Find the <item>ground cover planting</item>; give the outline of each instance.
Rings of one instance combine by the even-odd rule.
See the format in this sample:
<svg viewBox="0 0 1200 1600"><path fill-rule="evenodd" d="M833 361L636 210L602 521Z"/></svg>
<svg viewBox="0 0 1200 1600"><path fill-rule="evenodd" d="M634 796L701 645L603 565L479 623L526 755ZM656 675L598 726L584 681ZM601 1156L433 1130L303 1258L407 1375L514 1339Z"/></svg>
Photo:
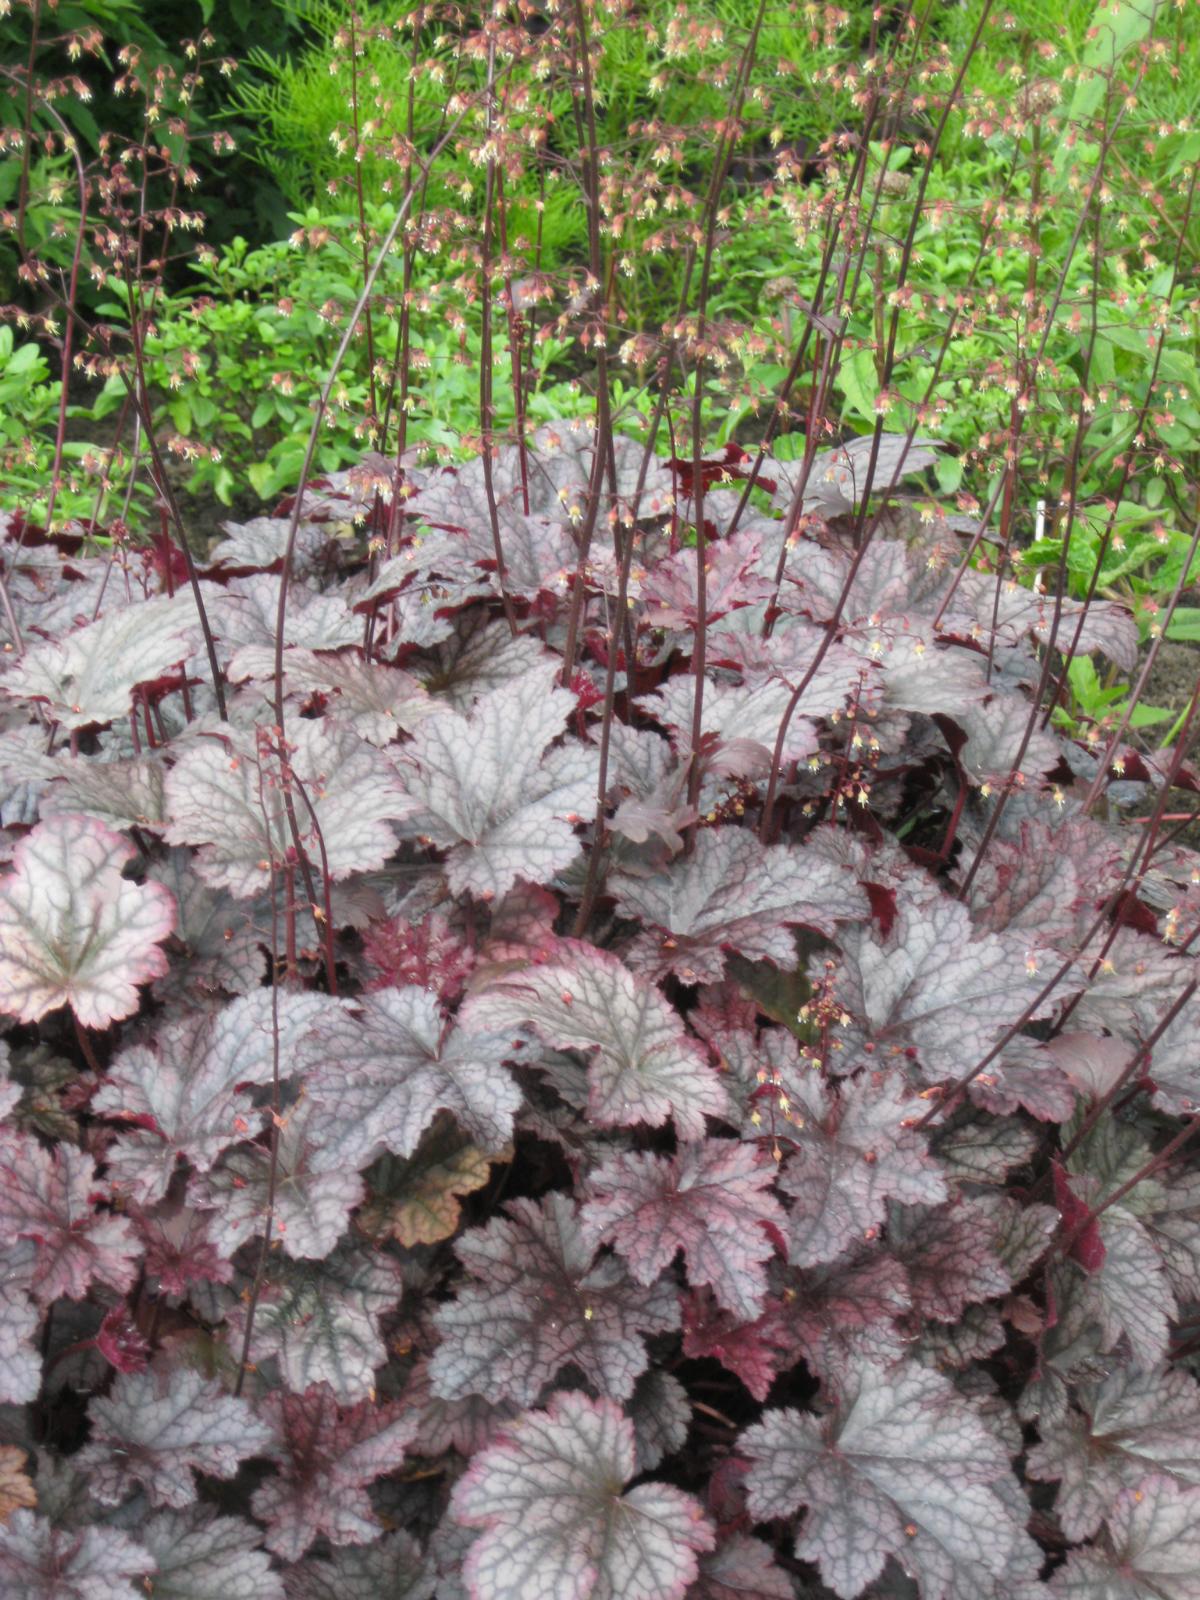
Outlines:
<svg viewBox="0 0 1200 1600"><path fill-rule="evenodd" d="M293 54L252 53L241 88L216 12L177 46L173 9L28 3L6 15L0 194L9 234L0 373L0 1595L45 1600L860 1600L1197 1600L1200 1565L1200 852L1196 847L1200 674L1163 674L1195 637L1197 514L1195 7L1106 4L1047 19L1037 8L563 4L313 10L277 22ZM204 239L234 127L286 213L289 237Z"/></svg>

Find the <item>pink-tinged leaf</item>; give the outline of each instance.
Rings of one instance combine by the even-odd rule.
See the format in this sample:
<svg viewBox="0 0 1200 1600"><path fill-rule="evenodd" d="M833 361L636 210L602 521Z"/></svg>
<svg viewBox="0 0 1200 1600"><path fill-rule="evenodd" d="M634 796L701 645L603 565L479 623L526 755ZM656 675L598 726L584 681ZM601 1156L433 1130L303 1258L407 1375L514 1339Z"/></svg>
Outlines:
<svg viewBox="0 0 1200 1600"><path fill-rule="evenodd" d="M1064 1236L1072 1241L1069 1255L1089 1273L1096 1271L1104 1264L1105 1250L1098 1219L1092 1216L1091 1207L1072 1190L1067 1172L1059 1161L1053 1160L1051 1166L1055 1202L1060 1214Z"/></svg>
<svg viewBox="0 0 1200 1600"><path fill-rule="evenodd" d="M770 1191L775 1175L775 1162L754 1146L731 1140L709 1139L683 1146L672 1159L645 1153L619 1153L606 1160L587 1180L581 1221L588 1240L614 1245L640 1284L651 1285L671 1264L678 1250L683 1252L689 1283L711 1287L720 1305L746 1322L760 1315L766 1291L765 1264L775 1252L770 1230L780 1231L785 1222L784 1211Z"/></svg>
<svg viewBox="0 0 1200 1600"><path fill-rule="evenodd" d="M233 1265L219 1254L209 1235L210 1215L170 1201L166 1201L147 1211L134 1204L129 1207L130 1216L144 1243L146 1277L156 1282L162 1294L185 1296L192 1285L229 1282L233 1275Z"/></svg>
<svg viewBox="0 0 1200 1600"><path fill-rule="evenodd" d="M834 978L838 1000L862 1027L877 1052L915 1049L925 1078L934 1081L959 1076L982 1058L1005 1029L1019 1020L1044 988L1045 976L1029 970L1026 944L1010 935L975 934L967 908L939 892L902 885L897 892L897 920L886 938L870 924L848 925L838 936L844 959Z"/></svg>
<svg viewBox="0 0 1200 1600"><path fill-rule="evenodd" d="M514 1417L519 1408L509 1401L490 1401L481 1395L469 1395L460 1400L444 1400L434 1393L427 1359L422 1359L413 1370L403 1394L403 1402L415 1418L414 1452L435 1458L451 1448L464 1457L471 1457L493 1440Z"/></svg>
<svg viewBox="0 0 1200 1600"><path fill-rule="evenodd" d="M409 653L414 647L426 652L447 644L452 650L471 602L490 598L495 592L494 575L485 574L464 560L465 548L460 534L428 533L380 567L373 582L365 583L366 575L348 587L347 595L357 613L377 616L376 648L386 654ZM506 638L510 631L501 623Z"/></svg>
<svg viewBox="0 0 1200 1600"><path fill-rule="evenodd" d="M224 1392L219 1384L186 1367L118 1375L109 1394L94 1398L89 1408L91 1438L76 1462L89 1473L90 1490L101 1503L116 1505L128 1496L132 1482L143 1487L152 1505L177 1509L193 1504L197 1497L193 1473L197 1471L223 1479L233 1478L241 1461L269 1449L273 1430L257 1420L248 1403Z"/></svg>
<svg viewBox="0 0 1200 1600"><path fill-rule="evenodd" d="M747 528L728 538L708 545L705 562L706 574L705 622L710 624L733 610L770 598L775 585L759 573L760 535ZM646 619L652 626L673 630L697 627L700 619L696 551L685 549L659 563L642 583L642 596L646 609Z"/></svg>
<svg viewBox="0 0 1200 1600"><path fill-rule="evenodd" d="M435 709L423 686L407 672L364 660L356 654L337 654L290 648L284 653L285 695L301 709L314 704L372 746L387 746L401 731L410 732ZM272 645L246 645L236 653L229 665L230 681L254 680L263 686L260 692L267 698L273 695L275 653Z"/></svg>
<svg viewBox="0 0 1200 1600"><path fill-rule="evenodd" d="M257 1135L263 1118L253 1110L245 1087L271 1082L277 1057L281 1075L301 1074L316 1057L312 1028L317 1015L338 1003L318 994L292 990L278 992L273 1013L272 991L260 989L215 1011L196 1010L164 1025L151 1045L135 1045L116 1056L92 1105L98 1113L133 1126L108 1151L111 1185L145 1206L163 1197L180 1156L185 1156L201 1172L207 1171L225 1148Z"/></svg>
<svg viewBox="0 0 1200 1600"><path fill-rule="evenodd" d="M1011 646L1026 636L1042 646L1048 645L1058 609L1058 626L1054 635L1056 649L1065 653L1077 636L1076 656L1101 651L1127 674L1136 671L1139 639L1137 624L1128 608L1092 598L1085 603L1065 598L1058 602L1052 594L1039 593L1031 587L971 569L962 575L953 610L968 612L976 625L990 635L995 625L997 642Z"/></svg>
<svg viewBox="0 0 1200 1600"><path fill-rule="evenodd" d="M514 1115L521 1103L520 1092L503 1062L521 1059L524 1052L518 1033L476 1027L478 1016L463 1009L456 1024L446 1023L435 994L411 986L373 991L323 1016L316 1028L323 1059L308 1080L308 1091L320 1114L311 1134L321 1147L313 1153L314 1170L321 1172L365 1166L383 1151L409 1158L440 1110L448 1111L484 1152L497 1153L511 1141Z"/></svg>
<svg viewBox="0 0 1200 1600"><path fill-rule="evenodd" d="M558 1600L681 1600L698 1571L698 1554L713 1547L713 1531L697 1501L675 1488L651 1482L622 1493L636 1466L632 1425L613 1403L570 1392L556 1395L546 1411L526 1413L511 1424L504 1438L480 1453L454 1491L451 1513L463 1526L484 1530L469 1551L464 1571L471 1600L530 1600L535 1595Z"/></svg>
<svg viewBox="0 0 1200 1600"><path fill-rule="evenodd" d="M136 1530L137 1538L154 1560L153 1587L145 1592L155 1600L250 1600L285 1600L284 1580L270 1568L270 1558L261 1548L261 1531L243 1519L217 1515L212 1508L196 1506L180 1511L162 1511L147 1518Z"/></svg>
<svg viewBox="0 0 1200 1600"><path fill-rule="evenodd" d="M794 1341L787 1327L784 1309L780 1301L770 1300L760 1316L751 1321L741 1321L720 1307L709 1290L703 1289L686 1296L682 1306L684 1354L692 1359L713 1358L737 1377L756 1400L763 1402L775 1378L793 1362Z"/></svg>
<svg viewBox="0 0 1200 1600"><path fill-rule="evenodd" d="M444 913L432 912L416 924L400 918L387 922L374 922L363 933L363 951L367 964L379 974L366 986L370 989L412 987L435 991L445 1004L457 999L474 965L475 953L456 933Z"/></svg>
<svg viewBox="0 0 1200 1600"><path fill-rule="evenodd" d="M686 1600L795 1600L796 1593L791 1577L776 1565L771 1548L760 1540L740 1533L732 1533L718 1544L716 1549L702 1558L699 1575L687 1591Z"/></svg>
<svg viewBox="0 0 1200 1600"><path fill-rule="evenodd" d="M739 1447L753 1462L747 1480L751 1515L764 1521L805 1510L796 1533L796 1555L817 1564L824 1579L844 1600L855 1600L882 1571L889 1556L915 1575L925 1600L945 1600L960 1593L1005 1593L1004 1582L1033 1580L1040 1557L1009 1502L1004 1480L1012 1481L1008 1456L975 1407L944 1376L910 1362L886 1368L864 1363L850 1378L836 1408L823 1418L793 1410L772 1411L742 1435Z"/></svg>
<svg viewBox="0 0 1200 1600"><path fill-rule="evenodd" d="M429 1562L422 1554L415 1540L403 1531L396 1531L370 1545L336 1549L329 1560L311 1559L290 1569L284 1579L287 1600L382 1600L435 1600L436 1580Z"/></svg>
<svg viewBox="0 0 1200 1600"><path fill-rule="evenodd" d="M557 515L577 524L583 516L594 473L596 430L590 419L549 422L532 433L529 478L531 509L545 515ZM675 504L675 476L669 464L653 456L646 466L643 447L637 440L618 434L611 442L617 508L623 513L635 513L639 519L646 520L665 516ZM519 451L511 447L499 454L498 467L508 466L515 485L520 483ZM608 478L602 478L603 505L607 510L609 490Z"/></svg>
<svg viewBox="0 0 1200 1600"><path fill-rule="evenodd" d="M35 645L5 673L3 688L10 697L44 704L50 717L67 731L114 721L130 713L135 687L157 679L191 655L200 638L198 615L190 593L145 599L132 606L121 605L87 626Z"/></svg>
<svg viewBox="0 0 1200 1600"><path fill-rule="evenodd" d="M139 1004L138 986L164 974L168 962L159 945L175 927L175 901L161 884L136 884L122 877L122 868L136 853L130 842L92 818L62 813L42 823L16 844L12 870L0 884L0 1010L32 1023L61 1006L69 1004L81 1025L100 1029L133 1013Z"/></svg>
<svg viewBox="0 0 1200 1600"><path fill-rule="evenodd" d="M102 1527L62 1528L53 1526L48 1519L28 1510L16 1510L6 1523L0 1523L0 1593L18 1600L146 1600L141 1577L154 1572L154 1561L149 1551L115 1528Z"/></svg>
<svg viewBox="0 0 1200 1600"><path fill-rule="evenodd" d="M752 832L729 827L699 833L693 854L646 878L622 873L609 884L622 915L639 919L649 930L634 940L628 957L631 967L655 981L673 972L688 983L720 981L728 951L751 960L768 960L783 968L795 967L798 959L792 928L801 924L833 937L837 922L867 915L866 896L851 872L828 858L798 847L763 847Z"/></svg>
<svg viewBox="0 0 1200 1600"><path fill-rule="evenodd" d="M1044 1046L1045 1052L1072 1086L1094 1102L1108 1093L1129 1064L1133 1048L1120 1039L1079 1030L1061 1033Z"/></svg>
<svg viewBox="0 0 1200 1600"><path fill-rule="evenodd" d="M369 1252L344 1243L322 1261L280 1262L268 1275L257 1306L250 1349L251 1359L257 1363L276 1358L286 1387L299 1394L318 1383L327 1383L341 1404L353 1404L374 1394L376 1370L387 1360L387 1349L380 1332L380 1319L398 1305L404 1286L402 1266L394 1257L382 1252ZM240 1340L245 1330L245 1307L239 1303L229 1317L233 1337Z"/></svg>
<svg viewBox="0 0 1200 1600"><path fill-rule="evenodd" d="M629 1397L648 1360L642 1336L676 1329L680 1323L676 1295L667 1283L639 1287L616 1257L595 1258L595 1248L584 1236L569 1197L551 1192L542 1203L517 1199L484 1227L470 1230L456 1241L455 1250L471 1277L433 1316L442 1341L429 1364L434 1393L451 1400L475 1393L529 1405L566 1364L575 1364L601 1393L623 1401Z"/></svg>
<svg viewBox="0 0 1200 1600"><path fill-rule="evenodd" d="M1135 1046L1148 1036L1184 987L1200 975L1200 966L1195 959L1128 925L1113 932L1112 928L1099 929L1088 946L1079 953L1079 970L1086 986L1071 1019L1076 1027L1111 1033ZM1186 1078L1187 1066L1179 1063L1173 1049L1196 1011L1189 1005L1175 1018L1164 1036L1168 1046L1163 1052L1164 1082L1172 1083L1181 1065Z"/></svg>
<svg viewBox="0 0 1200 1600"><path fill-rule="evenodd" d="M219 525L226 536L211 549L208 560L210 571L219 568L223 577L240 577L279 568L287 548L291 527L291 516L259 515L242 525L227 519ZM327 524L303 520L298 524L292 551L292 577L310 575L320 570L324 560L336 555L337 536L336 529Z"/></svg>
<svg viewBox="0 0 1200 1600"><path fill-rule="evenodd" d="M1026 1035L1018 1035L1006 1044L1000 1054L969 1086L969 1095L974 1104L997 1116L1008 1116L1022 1107L1040 1121L1060 1123L1069 1120L1075 1109L1077 1096L1068 1073L1063 1070L1063 1053L1058 1049L1059 1039L1044 1045ZM1118 1045L1124 1059L1126 1047Z"/></svg>
<svg viewBox="0 0 1200 1600"><path fill-rule="evenodd" d="M105 1186L97 1181L95 1162L84 1152L63 1143L49 1150L29 1137L0 1129L0 1239L5 1243L20 1239L34 1240L36 1248L36 1291L43 1305L62 1297L81 1299L94 1281L124 1294L136 1279L141 1250L128 1220L98 1209Z"/></svg>
<svg viewBox="0 0 1200 1600"><path fill-rule="evenodd" d="M944 1201L948 1193L943 1172L927 1150L924 1136L903 1124L913 1116L914 1099L900 1077L866 1073L834 1089L812 1070L790 1074L782 1089L788 1097L788 1121L782 1128L791 1149L780 1178L780 1189L793 1200L789 1225L789 1259L797 1266L814 1266L833 1260L853 1244L876 1237L890 1200L907 1203Z"/></svg>
<svg viewBox="0 0 1200 1600"><path fill-rule="evenodd" d="M380 1530L366 1489L375 1479L398 1469L415 1432L416 1418L409 1408L398 1405L375 1406L368 1399L348 1408L340 1408L331 1390L321 1384L302 1394L271 1394L259 1406L259 1418L273 1427L281 1443L274 1456L279 1472L256 1489L250 1504L255 1516L267 1525L266 1547L289 1564L299 1560L317 1537L324 1536L333 1545L368 1543Z"/></svg>
<svg viewBox="0 0 1200 1600"><path fill-rule="evenodd" d="M961 1198L949 1207L916 1206L895 1209L888 1230L888 1250L904 1266L914 1311L922 1318L952 1323L958 1320L969 1305L1006 1294L1012 1287L1013 1280L993 1245L989 1214L982 1207Z"/></svg>
<svg viewBox="0 0 1200 1600"><path fill-rule="evenodd" d="M168 843L199 846L195 867L206 884L245 899L266 889L271 882L270 861L285 862L294 848L278 757L258 755L252 737L242 734L200 739L180 757L167 778ZM401 793L387 758L348 729L324 720L300 719L289 725L290 767L305 792L317 823L297 791L292 794L300 842L318 878L324 861L333 882L383 865L397 844L391 821L403 818L412 809Z"/></svg>
<svg viewBox="0 0 1200 1600"><path fill-rule="evenodd" d="M208 1228L212 1242L223 1257L231 1257L244 1241L262 1234L271 1215L273 1238L290 1257L320 1258L330 1253L348 1226L350 1213L365 1195L365 1184L356 1169L315 1170L321 1114L307 1097L286 1111L276 1135L274 1162L268 1149L257 1143L228 1151L210 1172L195 1179L189 1190L190 1203L213 1214Z"/></svg>
<svg viewBox="0 0 1200 1600"><path fill-rule="evenodd" d="M864 662L874 663L882 679L881 707L895 711L945 715L961 722L980 708L990 691L981 657L975 652L959 646L939 644L930 625L919 631L909 631L907 626L888 616L864 629L859 644Z"/></svg>
<svg viewBox="0 0 1200 1600"><path fill-rule="evenodd" d="M1071 1552L1065 1565L1054 1574L1049 1585L1052 1595L1067 1600L1200 1600L1200 1489L1182 1489L1168 1477L1149 1477L1119 1495L1107 1514L1107 1527L1101 1538L1082 1550Z"/></svg>
<svg viewBox="0 0 1200 1600"><path fill-rule="evenodd" d="M976 784L998 787L1008 784L1014 771L1036 787L1061 759L1061 747L1056 737L1037 726L1021 754L1021 747L1030 718L1038 719L1038 710L1022 696L1011 694L996 694L985 704L972 706L952 713L968 737L958 759L968 775Z"/></svg>
<svg viewBox="0 0 1200 1600"><path fill-rule="evenodd" d="M123 1302L106 1312L96 1337L96 1348L108 1363L121 1373L141 1372L146 1368L150 1354L150 1347L129 1315Z"/></svg>
<svg viewBox="0 0 1200 1600"><path fill-rule="evenodd" d="M1030 1451L1028 1470L1034 1479L1059 1482L1055 1513L1068 1539L1074 1541L1094 1537L1115 1498L1123 1491L1136 1488L1145 1472L1161 1473L1192 1489L1200 1488L1200 1389L1194 1377L1183 1369L1159 1367L1144 1371L1122 1367L1098 1384L1081 1386L1075 1403L1058 1421L1040 1423L1041 1442Z"/></svg>
<svg viewBox="0 0 1200 1600"><path fill-rule="evenodd" d="M36 1275L36 1245L31 1241L22 1241L0 1248L0 1404L23 1404L36 1400L41 1388L41 1358L32 1341L41 1320L32 1298Z"/></svg>
<svg viewBox="0 0 1200 1600"><path fill-rule="evenodd" d="M410 809L406 832L447 852L446 871L452 891L490 899L501 897L519 880L544 885L574 860L579 850L574 823L594 810L599 753L575 741L549 750L575 706L574 696L556 685L557 667L549 660L515 684L506 684L482 696L467 715L445 710L425 720L397 758L397 771Z"/></svg>
<svg viewBox="0 0 1200 1600"><path fill-rule="evenodd" d="M993 839L973 880L969 903L976 927L996 933L1009 929L1034 943L1062 947L1065 953L1079 929L1079 921L1114 888L1123 862L1119 835L1080 816L1066 821L1056 828L1035 818L1023 818L1013 839ZM968 852L964 866L969 867L972 854Z"/></svg>
<svg viewBox="0 0 1200 1600"><path fill-rule="evenodd" d="M585 944L562 941L563 960L507 978L467 1002L463 1014L475 1028L504 1029L530 1024L549 1046L593 1052L588 1071L588 1113L595 1124L602 1127L631 1126L640 1122L659 1127L672 1115L682 1137L695 1140L705 1133L705 1115L722 1116L727 1104L724 1090L699 1046L684 1033L677 1014L656 987L636 977L615 956Z"/></svg>
<svg viewBox="0 0 1200 1600"><path fill-rule="evenodd" d="M702 714L703 755L707 769L716 776L758 778L769 773L773 748L792 694L782 682L767 681L752 690L713 682L706 684ZM673 745L683 762L692 755L691 732L694 695L690 678L679 676L670 678L660 691L641 697L639 704L649 715L671 731ZM793 715L786 734L782 756L786 761L807 759L818 747L815 727L809 719Z"/></svg>
<svg viewBox="0 0 1200 1600"><path fill-rule="evenodd" d="M783 1311L792 1365L801 1357L825 1382L838 1389L864 1358L885 1367L903 1356L910 1336L901 1325L912 1308L908 1280L902 1266L876 1246L864 1246L825 1266L788 1274L787 1283L790 1294Z"/></svg>
<svg viewBox="0 0 1200 1600"><path fill-rule="evenodd" d="M782 681L793 691L807 679L807 684L796 706L796 714L809 719L825 718L843 711L852 699L869 706L879 701L881 692L879 668L871 661L837 641L826 645L826 630L798 616L783 615L768 638L762 638L760 631L741 631L737 624L709 634L706 658L710 665L737 669L748 689L753 689L770 680ZM817 652L823 648L823 654L813 670Z"/></svg>
<svg viewBox="0 0 1200 1600"><path fill-rule="evenodd" d="M273 645L276 633L281 580L278 575L260 574L236 580L214 590L209 612L214 630L230 652L245 645ZM334 650L362 644L362 621L353 615L341 594L320 592L312 587L299 584L290 586L284 630L284 645L314 650Z"/></svg>
<svg viewBox="0 0 1200 1600"><path fill-rule="evenodd" d="M429 660L416 668L431 696L464 714L480 697L503 686L523 681L527 673L554 659L531 633L521 633L514 637L504 621L488 623L486 610L466 615L453 635L429 652Z"/></svg>

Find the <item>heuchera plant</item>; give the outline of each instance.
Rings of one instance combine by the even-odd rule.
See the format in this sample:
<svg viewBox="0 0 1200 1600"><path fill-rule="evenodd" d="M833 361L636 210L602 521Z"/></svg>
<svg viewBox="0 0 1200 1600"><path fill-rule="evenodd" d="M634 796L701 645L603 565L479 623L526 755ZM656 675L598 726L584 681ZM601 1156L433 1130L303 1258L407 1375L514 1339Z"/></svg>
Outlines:
<svg viewBox="0 0 1200 1600"><path fill-rule="evenodd" d="M1129 614L1094 600L1083 615L961 563L956 527L856 491L855 466L887 488L926 468L933 450L891 434L813 460L800 523L776 510L799 491L732 451L696 470L619 438L597 474L591 430L563 425L481 463L402 474L378 457L227 536L189 587L172 594L160 570L15 527L5 550L18 640L0 680L5 870L0 882L0 1006L9 1021L0 1094L0 1594L50 1600L159 1596L392 1600L783 1600L796 1596L1011 1600L1040 1590L1090 1600L1194 1600L1200 1563L1200 1389L1193 1371L1200 1281L1200 1180L1188 1141L1200 1126L1200 859L1160 827L1168 792L1196 788L1181 738L1166 765L1055 733L1037 699L1058 639L1127 665L1136 640ZM1141 827L1106 820L1138 792L1151 804Z"/></svg>

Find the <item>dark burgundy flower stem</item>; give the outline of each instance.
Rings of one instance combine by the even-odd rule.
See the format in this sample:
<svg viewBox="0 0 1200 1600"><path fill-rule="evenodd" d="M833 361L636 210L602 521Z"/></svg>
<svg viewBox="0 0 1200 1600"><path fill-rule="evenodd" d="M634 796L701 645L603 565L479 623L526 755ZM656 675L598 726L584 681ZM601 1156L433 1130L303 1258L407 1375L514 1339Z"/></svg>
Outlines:
<svg viewBox="0 0 1200 1600"><path fill-rule="evenodd" d="M517 619L507 584L507 574L494 480L494 428L492 318L492 270L493 222L496 200L497 166L494 154L488 154L481 252L482 303L479 382L479 398L481 437L481 464L496 566L496 578L503 610L512 637L518 634ZM489 42L486 111L489 139L493 127L495 103L495 45Z"/></svg>
<svg viewBox="0 0 1200 1600"><path fill-rule="evenodd" d="M278 1176L278 1141L282 1115L280 1056L278 945L278 898L275 864L273 854L270 861L272 1082L271 1114L268 1138L269 1165L265 1220L260 1248L247 1302L245 1326L234 1393L240 1396L250 1365L249 1357L257 1308L272 1240ZM259 799L265 829L270 837L270 827L263 789L260 764Z"/></svg>
<svg viewBox="0 0 1200 1600"><path fill-rule="evenodd" d="M605 285L599 314L604 335L596 348L596 410L593 453L584 519L577 537L577 556L569 603L564 652L562 683L568 687L574 675L584 610L586 567L600 509L600 484L607 457L613 451L607 344L609 316L608 294L610 285L604 266L601 226L600 161L589 34L583 0L574 0L573 13L579 91L573 95L573 108L585 131L581 151L583 195L587 220L589 278L597 285ZM615 495L616 484L610 478L610 488Z"/></svg>

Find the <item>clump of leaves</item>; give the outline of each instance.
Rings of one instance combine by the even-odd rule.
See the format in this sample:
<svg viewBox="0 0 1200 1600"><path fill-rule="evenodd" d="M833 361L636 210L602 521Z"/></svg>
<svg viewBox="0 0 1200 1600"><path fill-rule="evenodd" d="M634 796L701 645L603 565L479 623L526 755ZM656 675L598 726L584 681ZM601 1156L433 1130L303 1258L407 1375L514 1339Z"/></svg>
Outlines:
<svg viewBox="0 0 1200 1600"><path fill-rule="evenodd" d="M135 354L133 400L175 536L137 553L11 518L2 541L0 692L0 1593L60 1600L143 1595L514 1600L830 1600L1027 1600L1043 1586L1060 1595L1195 1600L1200 1271L1199 858L1166 820L1200 782L1189 761L1200 688L1166 751L1054 716L1074 659L1136 667L1137 626L1113 597L1071 593L1069 550L1090 399L1084 354L1054 592L1007 580L1025 391L1042 359L1025 334L992 504L978 522L897 504L945 455L895 366L914 232L886 286L860 252L853 271L879 311L872 431L835 442L826 393L845 331L840 306L870 164L862 141L810 220L829 248L778 403L812 370L804 451L705 454L705 389L739 336L709 317L720 184L701 225L652 161L633 205L700 297L631 361L657 373L636 439L615 427L609 366L625 263L597 224L625 203L595 136L593 6L438 40L488 76L462 137L486 181L484 233L469 248L482 315L478 451L427 471L404 448L410 391L397 389L398 440L350 471L312 482L319 414L291 497L203 557L182 539ZM516 392L539 286L514 283L502 197L508 164L573 123L590 264L563 316L594 364L595 423L519 415L513 443L496 436L491 312L505 317ZM734 156L757 24L732 75L715 29L678 13L662 48L707 58L730 115L700 130L719 177ZM864 118L914 118L954 66L943 54L914 82L907 27L868 73ZM144 151L103 190L116 224L129 228ZM1062 308L1032 274L1021 312L1044 332ZM547 67L545 96L527 98L511 61ZM399 145L407 205L419 197L416 155ZM578 119L554 111L563 83L582 85ZM437 219L398 228L408 259ZM1101 244L1100 178L1081 202Z"/></svg>
<svg viewBox="0 0 1200 1600"><path fill-rule="evenodd" d="M884 515L830 510L818 545L758 513L723 575L708 664L697 670L701 615L663 607L690 555L663 538L679 505L597 518L586 556L570 508L530 510L580 559L578 585L529 569L517 598L474 532L475 482L454 472L388 484L377 517L400 522L390 564L372 564L370 520L359 535L299 509L286 637L264 648L288 515L201 574L200 592L227 694L221 717L185 599L102 597L98 621L66 622L53 659L85 661L84 635L101 630L110 647L87 661L87 700L57 745L63 690L15 660L1 683L9 865L0 883L0 1006L11 1017L0 1142L3 1376L12 1457L0 1562L9 1593L180 1593L624 1596L801 1595L1015 1596L1047 1580L1065 1593L1191 1595L1186 1533L1200 1467L1188 1321L1200 1292L1200 1184L1189 1157L1200 1097L1192 1030L1200 861L1151 822L1129 838L1094 815L1090 789L1154 776L1130 751L1108 763L1041 722L1042 615L1016 610L996 577L960 572L938 523L919 545L889 536ZM571 446L555 431L526 446L526 468L552 481L572 476ZM1128 649L1128 617L1097 605L1085 642L1112 657ZM496 457L506 524L524 518L517 450ZM45 584L12 597L32 632ZM1178 750L1157 791L1195 783ZM320 491L327 506L359 492L347 477Z"/></svg>

